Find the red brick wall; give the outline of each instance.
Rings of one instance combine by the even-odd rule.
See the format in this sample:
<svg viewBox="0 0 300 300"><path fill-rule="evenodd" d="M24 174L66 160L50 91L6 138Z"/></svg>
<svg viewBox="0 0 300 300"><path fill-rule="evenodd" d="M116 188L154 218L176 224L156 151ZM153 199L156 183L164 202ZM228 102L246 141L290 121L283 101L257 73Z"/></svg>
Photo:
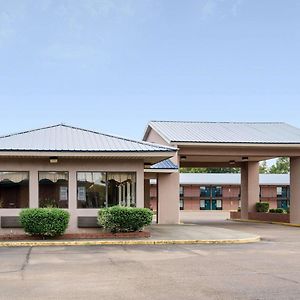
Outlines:
<svg viewBox="0 0 300 300"><path fill-rule="evenodd" d="M150 209L156 211L157 209L157 199L155 198L150 198Z"/></svg>
<svg viewBox="0 0 300 300"><path fill-rule="evenodd" d="M196 199L186 198L184 200L184 210L200 210L200 199Z"/></svg>
<svg viewBox="0 0 300 300"><path fill-rule="evenodd" d="M261 186L261 198L260 198L262 202L268 202L270 206L270 208L277 208L277 187L275 186Z"/></svg>
<svg viewBox="0 0 300 300"><path fill-rule="evenodd" d="M224 185L226 186L222 186L222 206L223 210L237 210L239 206L240 186L234 185Z"/></svg>
<svg viewBox="0 0 300 300"><path fill-rule="evenodd" d="M150 195L151 199L152 197L156 197L157 196L157 192L156 185L151 185L150 190Z"/></svg>
<svg viewBox="0 0 300 300"><path fill-rule="evenodd" d="M222 187L222 204L223 210L235 210L239 207L240 185L226 185ZM200 210L200 185L184 185L184 210ZM265 202L269 202L271 208L277 208L277 190L276 186L261 186L261 201ZM156 186L151 184L150 193L151 201L150 201L152 209L156 210Z"/></svg>
<svg viewBox="0 0 300 300"><path fill-rule="evenodd" d="M182 186L184 187L184 197L195 197L199 198L200 196L200 186L198 185L186 185Z"/></svg>
<svg viewBox="0 0 300 300"><path fill-rule="evenodd" d="M223 194L223 198L238 198L240 194L240 186L232 185L226 185L228 186L223 186L223 190L222 192Z"/></svg>
<svg viewBox="0 0 300 300"><path fill-rule="evenodd" d="M225 210L237 210L239 206L239 200L235 198L230 198L224 199L223 197L222 205L222 209Z"/></svg>

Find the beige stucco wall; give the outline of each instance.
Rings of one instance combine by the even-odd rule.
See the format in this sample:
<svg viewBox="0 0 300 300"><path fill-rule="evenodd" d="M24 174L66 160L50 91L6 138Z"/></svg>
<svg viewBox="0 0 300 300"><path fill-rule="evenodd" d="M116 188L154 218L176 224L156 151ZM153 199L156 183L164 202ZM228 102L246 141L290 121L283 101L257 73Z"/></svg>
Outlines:
<svg viewBox="0 0 300 300"><path fill-rule="evenodd" d="M144 207L144 165L143 160L100 159L83 159L59 158L59 162L56 164L50 164L48 158L29 158L18 159L0 158L0 171L29 171L29 185L30 189L29 194L29 203L31 208L38 207L39 198L38 191L38 171L69 171L69 208L67 209L71 215L69 226L67 231L71 232L77 229L77 216L97 216L98 209L77 209L77 186L76 171L101 171L124 172L136 172L136 199L137 207ZM0 209L0 216L17 216L21 209Z"/></svg>
<svg viewBox="0 0 300 300"><path fill-rule="evenodd" d="M290 161L290 222L294 224L300 224L300 183L299 185L300 179L300 157L296 157L292 158L291 156Z"/></svg>
<svg viewBox="0 0 300 300"><path fill-rule="evenodd" d="M155 143L163 145L170 146L170 144L161 137L157 132L152 129L150 129L150 130L147 137L146 141L148 142Z"/></svg>
<svg viewBox="0 0 300 300"><path fill-rule="evenodd" d="M158 176L158 224L178 224L179 222L179 172L169 173L170 174L159 173ZM149 132L146 141L150 142L170 146L174 146L163 139L155 130L151 129ZM179 167L179 159L178 152L176 152L173 157L170 158L171 161Z"/></svg>
<svg viewBox="0 0 300 300"><path fill-rule="evenodd" d="M164 173L158 173L158 224L179 224L179 174L180 173L176 172L168 174Z"/></svg>
<svg viewBox="0 0 300 300"><path fill-rule="evenodd" d="M255 212L256 210L255 208L256 202L259 202L259 191L260 193L259 184L259 162L248 162L242 163L241 172L241 215L242 219L248 219L248 212Z"/></svg>

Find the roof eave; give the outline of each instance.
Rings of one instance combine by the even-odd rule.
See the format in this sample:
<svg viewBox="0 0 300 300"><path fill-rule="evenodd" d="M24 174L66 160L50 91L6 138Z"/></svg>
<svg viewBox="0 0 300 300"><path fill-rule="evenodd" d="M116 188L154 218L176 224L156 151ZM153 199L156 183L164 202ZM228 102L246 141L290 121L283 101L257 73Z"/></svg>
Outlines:
<svg viewBox="0 0 300 300"><path fill-rule="evenodd" d="M171 141L171 143L177 146L211 146L215 147L216 146L235 147L239 146L244 147L271 147L269 148L276 147L286 147L284 148L300 147L300 143L274 143L244 142L208 142L188 141Z"/></svg>
<svg viewBox="0 0 300 300"><path fill-rule="evenodd" d="M150 156L159 157L165 157L170 158L175 154L177 150L173 150L169 150L149 151L67 151L63 150L61 151L53 150L55 151L49 150L0 150L0 157L7 157L7 156L11 157L18 156L30 157L34 156L39 157L55 156L64 157L123 157L134 156L146 157Z"/></svg>

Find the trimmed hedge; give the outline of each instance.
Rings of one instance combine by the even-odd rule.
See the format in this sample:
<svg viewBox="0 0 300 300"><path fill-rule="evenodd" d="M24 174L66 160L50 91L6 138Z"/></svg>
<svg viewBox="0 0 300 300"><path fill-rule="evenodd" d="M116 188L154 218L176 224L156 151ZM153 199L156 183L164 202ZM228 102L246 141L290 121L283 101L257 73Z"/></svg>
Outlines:
<svg viewBox="0 0 300 300"><path fill-rule="evenodd" d="M119 232L129 232L142 231L144 227L152 223L153 214L151 210L146 208L134 208L130 207L112 206L114 207L100 209L98 213L98 224L108 230L114 233Z"/></svg>
<svg viewBox="0 0 300 300"><path fill-rule="evenodd" d="M269 203L267 202L257 202L256 205L256 212L268 212L269 210Z"/></svg>
<svg viewBox="0 0 300 300"><path fill-rule="evenodd" d="M272 213L278 213L283 214L288 213L282 208L278 208L274 209L270 209L269 212Z"/></svg>
<svg viewBox="0 0 300 300"><path fill-rule="evenodd" d="M58 236L63 234L67 228L69 221L70 215L67 211L57 208L29 208L23 209L20 213L20 222L26 233L37 236L46 237L53 237Z"/></svg>

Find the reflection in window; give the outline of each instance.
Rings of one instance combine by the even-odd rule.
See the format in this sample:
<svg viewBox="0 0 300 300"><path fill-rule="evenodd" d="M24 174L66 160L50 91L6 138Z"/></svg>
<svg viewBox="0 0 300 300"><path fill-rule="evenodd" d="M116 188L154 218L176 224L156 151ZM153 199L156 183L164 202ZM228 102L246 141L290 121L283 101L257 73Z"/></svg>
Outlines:
<svg viewBox="0 0 300 300"><path fill-rule="evenodd" d="M179 207L180 205L180 210L184 210L184 199L182 198L180 198Z"/></svg>
<svg viewBox="0 0 300 300"><path fill-rule="evenodd" d="M0 172L0 208L29 208L29 172Z"/></svg>
<svg viewBox="0 0 300 300"><path fill-rule="evenodd" d="M135 173L107 173L107 186L108 206L121 205L121 206L136 207L136 198L135 194L136 188L136 178Z"/></svg>
<svg viewBox="0 0 300 300"><path fill-rule="evenodd" d="M180 196L183 197L184 195L184 187L182 186L180 186Z"/></svg>
<svg viewBox="0 0 300 300"><path fill-rule="evenodd" d="M200 189L200 197L205 198L210 198L211 194L211 187L207 186L201 186Z"/></svg>
<svg viewBox="0 0 300 300"><path fill-rule="evenodd" d="M51 207L68 208L68 172L58 171L60 172L39 172L39 207Z"/></svg>
<svg viewBox="0 0 300 300"><path fill-rule="evenodd" d="M77 208L102 208L106 206L106 172L77 172Z"/></svg>
<svg viewBox="0 0 300 300"><path fill-rule="evenodd" d="M212 195L213 199L215 197L222 197L222 187L220 186L213 186L212 189Z"/></svg>
<svg viewBox="0 0 300 300"><path fill-rule="evenodd" d="M288 186L278 186L277 189L277 207L280 208L287 209L289 207L290 203L289 199L290 195L289 188Z"/></svg>

